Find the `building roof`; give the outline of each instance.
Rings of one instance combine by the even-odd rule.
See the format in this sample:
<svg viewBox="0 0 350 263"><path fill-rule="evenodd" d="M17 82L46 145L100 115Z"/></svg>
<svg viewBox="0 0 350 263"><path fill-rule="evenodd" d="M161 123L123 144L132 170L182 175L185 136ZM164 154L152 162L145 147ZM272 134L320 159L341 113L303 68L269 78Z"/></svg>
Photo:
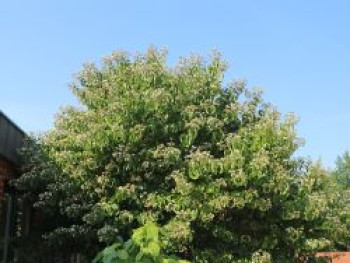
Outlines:
<svg viewBox="0 0 350 263"><path fill-rule="evenodd" d="M23 130L21 129L10 119L2 112L0 110L0 156L1 156L7 159L15 164L19 164L19 159L17 151L18 148L21 147L25 134Z"/></svg>

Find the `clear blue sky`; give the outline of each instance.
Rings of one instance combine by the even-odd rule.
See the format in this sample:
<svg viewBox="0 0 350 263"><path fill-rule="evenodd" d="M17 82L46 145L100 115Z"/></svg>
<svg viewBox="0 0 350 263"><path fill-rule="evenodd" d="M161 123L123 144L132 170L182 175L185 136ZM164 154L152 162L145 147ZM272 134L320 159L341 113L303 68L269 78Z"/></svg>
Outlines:
<svg viewBox="0 0 350 263"><path fill-rule="evenodd" d="M350 1L328 0L259 1L255 0L197 1L193 0L171 1L116 1L69 0L53 1L8 1L0 2L0 108L26 131L44 131L52 127L55 114L61 105L76 103L66 86L85 61L95 61L117 49L124 49L132 52L146 49L149 44L169 48L169 60L171 64L180 56L185 56L192 53L209 54L213 48L221 50L231 67L225 78L246 78L250 87L262 87L265 91L265 99L275 104L282 113L293 112L300 117L299 133L306 141L306 145L299 153L316 159L321 156L326 166L332 166L337 155L350 147Z"/></svg>

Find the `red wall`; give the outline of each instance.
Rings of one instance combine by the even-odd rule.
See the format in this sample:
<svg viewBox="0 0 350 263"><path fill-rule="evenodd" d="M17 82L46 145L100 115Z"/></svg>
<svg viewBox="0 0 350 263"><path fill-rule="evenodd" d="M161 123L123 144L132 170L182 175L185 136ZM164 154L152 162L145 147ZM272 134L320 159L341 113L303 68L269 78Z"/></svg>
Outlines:
<svg viewBox="0 0 350 263"><path fill-rule="evenodd" d="M323 253L317 253L316 257L326 257L332 259L331 262L334 263L350 263L350 252L325 252Z"/></svg>
<svg viewBox="0 0 350 263"><path fill-rule="evenodd" d="M14 178L16 170L15 171L15 166L4 158L0 156L0 201L4 200L3 199L4 190L6 181L10 179Z"/></svg>

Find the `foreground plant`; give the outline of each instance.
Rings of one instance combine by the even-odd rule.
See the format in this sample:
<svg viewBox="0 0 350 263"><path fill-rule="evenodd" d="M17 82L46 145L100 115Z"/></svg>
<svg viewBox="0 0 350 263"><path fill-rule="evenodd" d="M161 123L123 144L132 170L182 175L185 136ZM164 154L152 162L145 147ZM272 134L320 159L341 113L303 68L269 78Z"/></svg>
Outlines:
<svg viewBox="0 0 350 263"><path fill-rule="evenodd" d="M49 182L44 180L33 199L36 207L47 213L58 214L67 220L42 234L54 245L74 244L75 250L92 255L102 247L112 244L116 239L127 240L131 237L133 230L150 221L157 223L162 231L168 233L164 238L164 253L197 262L232 262L256 260L282 262L296 261L302 255L342 247L337 240L336 228L341 229L341 235L347 234L344 219L349 217L349 210L344 212L340 221L336 194L327 194L332 192L327 175L319 166L312 166L305 160L292 157L300 145L295 129L295 119L292 115L282 118L275 108L263 102L260 93L247 90L244 82L236 81L225 85L223 79L226 65L216 53L206 63L200 56L182 60L173 68L166 66L166 54L150 47L146 54L133 57L118 51L102 61L100 68L92 64L86 65L71 88L81 103L81 107L68 107L59 114L54 128L43 137L41 143L50 162L44 161L27 154L27 163L32 164L16 185L24 193L30 193L36 178L50 178ZM54 167L55 175L46 177L48 163Z"/></svg>
<svg viewBox="0 0 350 263"><path fill-rule="evenodd" d="M175 257L168 257L161 253L162 243L160 239L160 235L158 227L153 223L148 223L145 225L135 230L132 236L129 240L124 243L122 241L116 242L110 246L101 251L94 260L93 263L131 263L138 262L161 263L190 263L187 261L178 259Z"/></svg>

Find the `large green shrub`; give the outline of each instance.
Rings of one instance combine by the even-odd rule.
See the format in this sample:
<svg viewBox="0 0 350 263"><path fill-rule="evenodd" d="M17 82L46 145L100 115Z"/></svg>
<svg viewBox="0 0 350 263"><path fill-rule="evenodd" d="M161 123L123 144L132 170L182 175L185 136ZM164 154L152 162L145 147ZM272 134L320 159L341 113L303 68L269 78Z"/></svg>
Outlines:
<svg viewBox="0 0 350 263"><path fill-rule="evenodd" d="M300 144L295 131L295 120L293 116L283 117L271 106L263 102L260 93L247 90L243 81L237 81L226 84L223 80L226 65L216 52L207 62L196 56L180 60L177 66L167 67L165 53L151 48L146 53L131 57L125 53L117 52L104 59L100 66L87 64L72 85L72 90L82 104L78 107L67 107L60 112L54 128L45 135L40 142L49 161L37 159L17 183L19 190L31 193L33 184L38 179L42 180L34 198L35 207L44 211L67 219L45 234L45 238L54 245L63 245L69 243L78 250L93 254L100 246L131 238L132 230L150 221L157 223L166 234L164 253L178 256L196 262L231 262L245 260L286 262L296 260L300 255L337 247L337 237L331 234L335 226L329 223L338 217L334 211L336 196L323 194L331 188L326 173L318 166L313 167L304 160L293 157ZM28 163L33 163L30 153L27 157ZM54 170L46 169L49 164Z"/></svg>

